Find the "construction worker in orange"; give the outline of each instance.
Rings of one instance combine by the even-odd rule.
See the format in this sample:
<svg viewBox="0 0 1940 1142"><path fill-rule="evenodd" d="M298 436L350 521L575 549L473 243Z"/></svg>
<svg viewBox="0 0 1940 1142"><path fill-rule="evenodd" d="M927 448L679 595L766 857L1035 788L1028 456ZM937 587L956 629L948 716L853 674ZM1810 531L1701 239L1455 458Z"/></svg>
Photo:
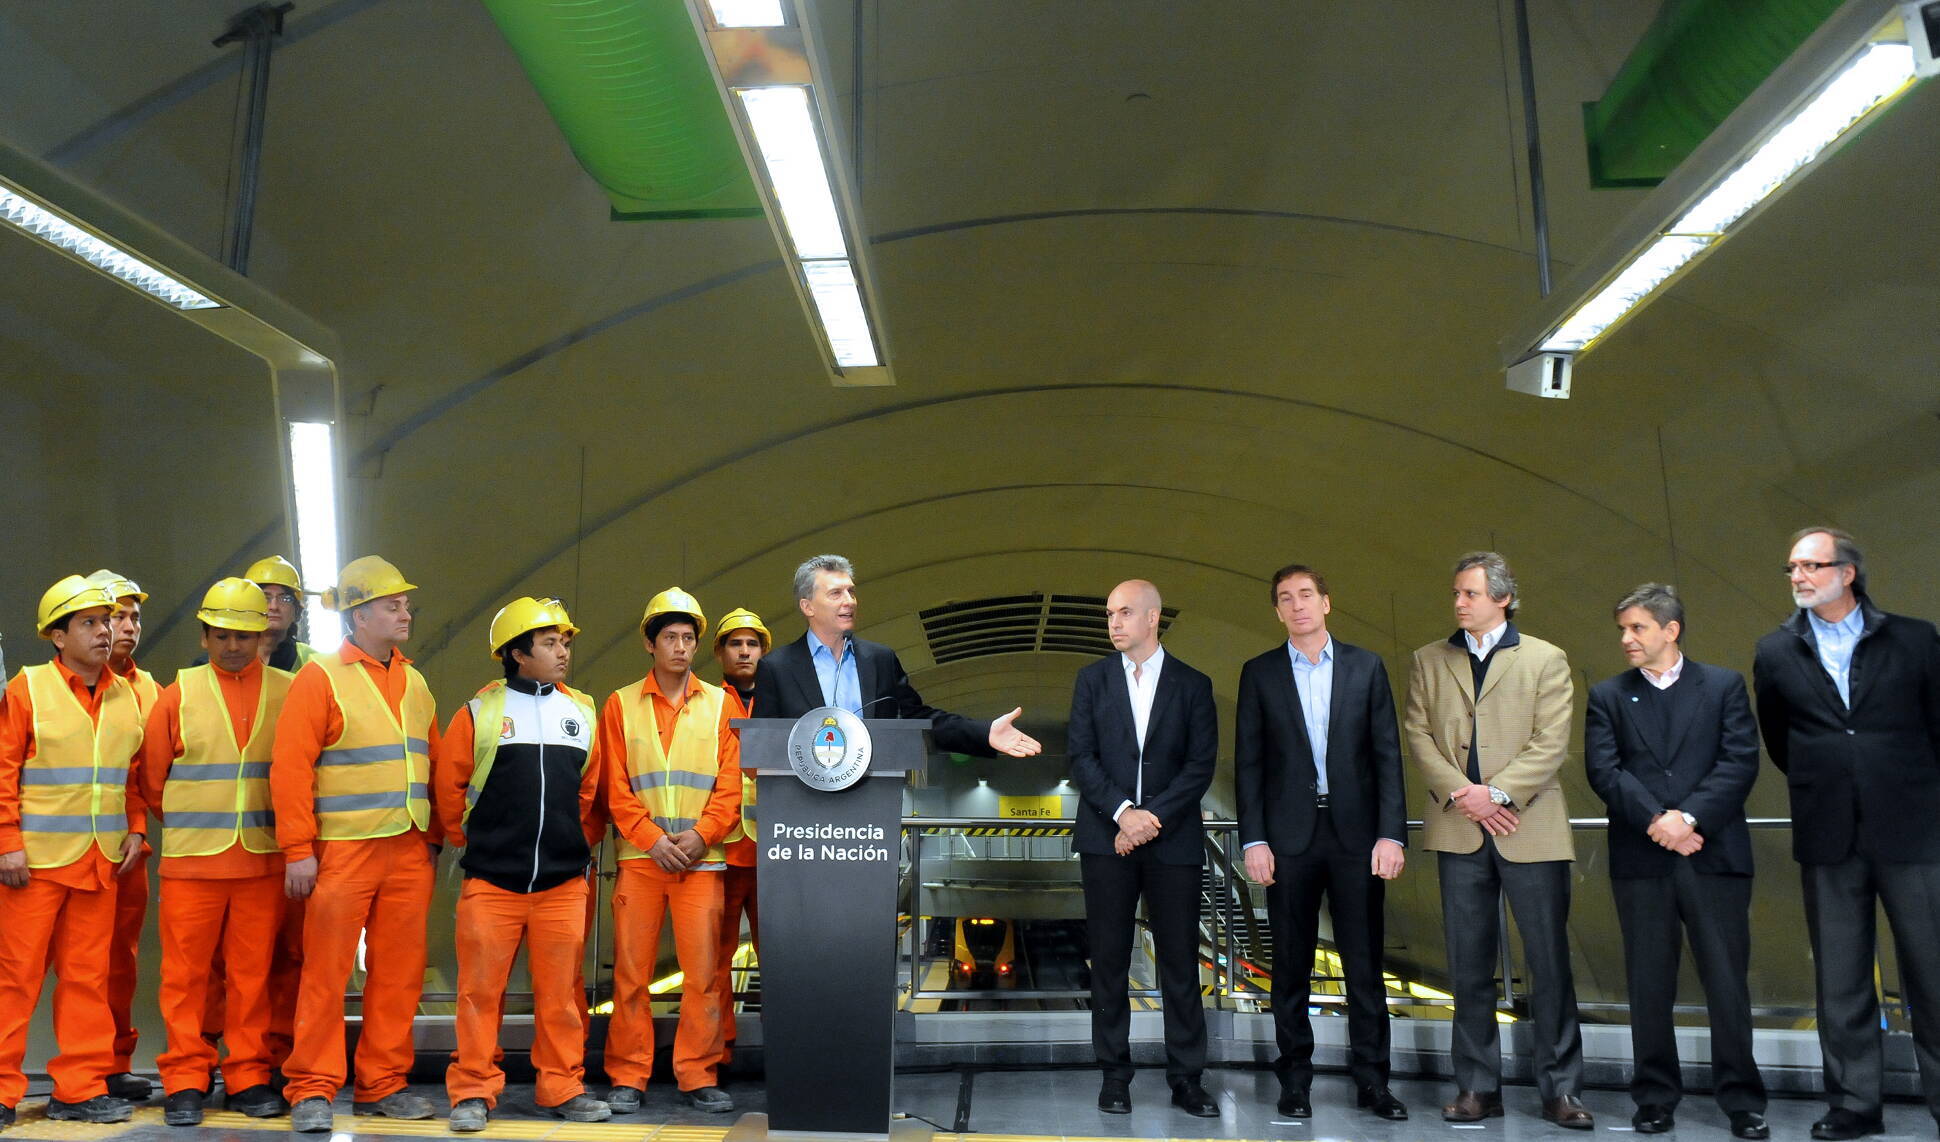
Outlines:
<svg viewBox="0 0 1940 1142"><path fill-rule="evenodd" d="M132 1058L139 1037L132 1021L133 998L137 987L140 943L149 901L148 866L150 847L145 844L134 867L115 879L116 910L109 952L109 1004L115 1020L114 1062L107 1082L110 1095L137 1103L146 1101L154 1093L148 1079L131 1074ZM100 569L88 576L88 581L116 598L111 624L113 639L108 669L129 682L136 695L144 723L158 701L161 687L153 676L134 661L142 636L142 605L148 597L135 582L112 570Z"/></svg>
<svg viewBox="0 0 1940 1142"><path fill-rule="evenodd" d="M745 915L751 942L759 952L759 920L756 887L756 781L754 772L743 770L740 819L724 843L723 906L717 969L720 974L724 1005L723 1048L717 1069L724 1071L731 1061L736 1035L732 960L740 945L742 921ZM714 655L722 670L724 687L732 689L750 716L755 716L754 684L758 663L771 647L772 636L757 614L741 607L722 617L714 641Z"/></svg>
<svg viewBox="0 0 1940 1142"><path fill-rule="evenodd" d="M430 796L430 760L439 739L435 702L425 680L399 649L411 634L410 585L394 565L370 555L346 564L322 603L342 616L347 638L336 652L319 654L297 672L277 728L270 773L278 842L286 861L285 894L308 901L293 1047L284 1067L293 1131L326 1133L333 1125L331 1102L347 1079L343 996L356 963L360 931L366 934L366 966L352 1108L356 1114L423 1120L436 1111L430 1100L405 1090L413 1055L412 1027L426 967L426 927L441 831Z"/></svg>
<svg viewBox="0 0 1940 1142"><path fill-rule="evenodd" d="M731 1112L734 1104L715 1079L723 1038L723 981L718 968L725 838L738 822L741 793L738 735L728 723L744 713L735 694L698 679L691 666L708 624L694 596L672 587L651 598L640 626L654 665L646 677L613 693L602 708L598 731L608 813L620 835L617 882L612 899L615 932L614 995L603 1062L612 1084L607 1100L614 1113L633 1113L641 1108L654 1057L651 991L664 918L670 918L683 985L672 1059L677 1085L684 1101L707 1112Z"/></svg>
<svg viewBox="0 0 1940 1142"><path fill-rule="evenodd" d="M458 962L457 1050L446 1079L453 1132L483 1131L506 1083L497 1059L504 996L521 942L525 943L533 1001L532 1062L537 1073L535 1095L538 1108L573 1122L599 1122L611 1117L606 1104L587 1095L584 1083L584 993L574 986L584 950L591 855L603 829L594 812L600 776L594 744L596 715L591 698L565 685L576 627L559 600L523 597L500 609L489 629L490 652L501 661L505 676L486 685L452 717L434 761L433 792L448 845L463 848L464 883L457 907L455 938Z"/></svg>
<svg viewBox="0 0 1940 1142"><path fill-rule="evenodd" d="M276 840L269 784L271 747L293 675L262 664L259 652L269 627L268 602L261 588L247 579L227 577L208 589L196 614L209 663L182 670L150 713L140 769L145 800L161 811L161 977L159 997L168 1043L157 1059L165 1095L164 1120L169 1125L199 1125L217 1054L205 1017L211 989L226 993L221 1037L229 1050L221 1065L227 1108L257 1118L283 1114L288 1106L271 1086L269 972L284 905L284 862Z"/></svg>
<svg viewBox="0 0 1940 1142"><path fill-rule="evenodd" d="M102 938L114 928L116 872L132 869L143 848L147 812L132 773L142 739L141 711L132 686L109 669L116 597L76 574L55 583L40 600L36 628L57 650L54 662L23 668L0 693L0 1131L13 1124L27 1085L23 1067L29 1023L50 965L55 974L54 1030L59 1052L45 1065L54 1087L45 1112L52 1119L100 1123L125 1122L133 1114L130 1102L108 1094L107 1077L113 1071L115 1027L108 1001L108 942Z"/></svg>

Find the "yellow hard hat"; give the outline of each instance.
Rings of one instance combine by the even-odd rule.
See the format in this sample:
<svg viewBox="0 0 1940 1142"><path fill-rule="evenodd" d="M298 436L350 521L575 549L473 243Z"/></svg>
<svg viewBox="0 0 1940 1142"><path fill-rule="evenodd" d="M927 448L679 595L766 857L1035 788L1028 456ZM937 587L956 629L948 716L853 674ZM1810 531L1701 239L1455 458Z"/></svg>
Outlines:
<svg viewBox="0 0 1940 1142"><path fill-rule="evenodd" d="M772 640L770 632L755 613L744 608L737 608L724 616L720 621L715 640L716 648L730 634L738 630L751 629L757 633L764 652L770 649Z"/></svg>
<svg viewBox="0 0 1940 1142"><path fill-rule="evenodd" d="M212 627L245 632L261 632L268 629L268 600L258 583L246 578L229 577L218 581L206 592L196 616L199 621Z"/></svg>
<svg viewBox="0 0 1940 1142"><path fill-rule="evenodd" d="M135 582L116 572L106 569L101 569L87 576L87 581L105 590L117 603L120 599L132 597L139 602L146 602L148 596Z"/></svg>
<svg viewBox="0 0 1940 1142"><path fill-rule="evenodd" d="M692 617L696 623L696 638L704 637L708 629L708 623L696 598L679 587L671 587L653 596L647 605L641 621L642 632L655 617L665 614L683 614Z"/></svg>
<svg viewBox="0 0 1940 1142"><path fill-rule="evenodd" d="M288 588L301 600L304 594L299 574L295 566L279 555L273 555L256 561L245 572L242 577L260 586L275 584Z"/></svg>
<svg viewBox="0 0 1940 1142"><path fill-rule="evenodd" d="M377 599L417 589L415 585L406 581L399 570L387 560L377 556L365 556L354 560L341 570L336 586L323 591L321 602L327 610L346 611Z"/></svg>
<svg viewBox="0 0 1940 1142"><path fill-rule="evenodd" d="M503 648L512 640L529 631L561 627L569 634L575 635L580 631L572 622L566 609L558 599L521 597L501 608L492 620L489 637L491 653L496 658L503 658Z"/></svg>
<svg viewBox="0 0 1940 1142"><path fill-rule="evenodd" d="M115 608L118 598L99 585L79 575L68 575L49 588L40 599L37 618L37 629L42 638L50 638L49 627L67 615L98 607Z"/></svg>

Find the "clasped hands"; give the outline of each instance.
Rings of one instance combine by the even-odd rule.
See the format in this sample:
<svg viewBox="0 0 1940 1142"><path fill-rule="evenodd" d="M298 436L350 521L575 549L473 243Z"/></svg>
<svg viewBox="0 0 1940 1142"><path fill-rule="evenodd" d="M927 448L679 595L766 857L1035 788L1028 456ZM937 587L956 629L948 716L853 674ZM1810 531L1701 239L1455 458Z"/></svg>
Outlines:
<svg viewBox="0 0 1940 1142"><path fill-rule="evenodd" d="M1455 791L1451 797L1451 802L1456 809L1491 835L1505 836L1514 832L1519 825L1519 816L1506 805L1498 805L1492 800L1489 786L1485 784L1469 784Z"/></svg>
<svg viewBox="0 0 1940 1142"><path fill-rule="evenodd" d="M673 872L685 871L705 854L706 845L695 829L690 828L677 834L663 835L648 851L647 855L664 871Z"/></svg>
<svg viewBox="0 0 1940 1142"><path fill-rule="evenodd" d="M1134 807L1128 807L1116 818L1120 828L1114 840L1114 850L1117 855L1123 856L1128 854L1135 848L1156 838L1160 830L1160 822L1156 815L1148 811Z"/></svg>
<svg viewBox="0 0 1940 1142"><path fill-rule="evenodd" d="M1647 829L1647 835L1662 847L1682 856L1690 856L1701 849L1704 842L1696 827L1686 822L1680 810L1668 809L1655 818Z"/></svg>

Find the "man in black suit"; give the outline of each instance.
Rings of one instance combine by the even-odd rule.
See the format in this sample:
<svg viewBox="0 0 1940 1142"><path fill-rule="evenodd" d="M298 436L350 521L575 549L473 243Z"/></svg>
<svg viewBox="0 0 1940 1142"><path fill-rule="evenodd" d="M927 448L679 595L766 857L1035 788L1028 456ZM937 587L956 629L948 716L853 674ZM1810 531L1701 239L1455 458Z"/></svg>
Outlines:
<svg viewBox="0 0 1940 1142"><path fill-rule="evenodd" d="M1757 713L1768 755L1787 779L1792 807L1794 856L1801 866L1806 913L1816 972L1819 1033L1829 1111L1811 1128L1814 1139L1840 1141L1882 1131L1883 1038L1874 983L1877 903L1883 903L1894 934L1922 1088L1930 1110L1940 1119L1940 707L1940 639L1932 623L1880 611L1867 596L1863 556L1850 534L1829 526L1796 532L1785 567L1798 611L1758 643L1753 667Z"/></svg>
<svg viewBox="0 0 1940 1142"><path fill-rule="evenodd" d="M794 575L795 594L809 629L802 639L778 647L762 657L756 668L754 691L760 695L762 718L795 718L818 706L837 706L868 718L930 719L934 743L944 751L977 756L1034 756L1042 750L1040 744L1013 725L1022 707L989 722L970 718L925 706L891 647L853 637L857 599L851 561L837 555L820 555L803 562Z"/></svg>
<svg viewBox="0 0 1940 1142"><path fill-rule="evenodd" d="M1070 771L1080 797L1072 845L1080 855L1091 967L1093 1045L1104 1072L1098 1107L1113 1114L1131 1111L1128 976L1138 903L1144 898L1162 997L1168 1077L1174 1104L1197 1117L1218 1117L1218 1108L1200 1084L1206 1056L1206 1024L1200 996L1198 914L1204 839L1200 803L1213 777L1218 742L1217 715L1209 678L1164 651L1159 643L1160 595L1151 583L1135 579L1116 586L1107 600L1108 631L1118 654L1086 665L1075 679L1069 730Z"/></svg>
<svg viewBox="0 0 1940 1142"><path fill-rule="evenodd" d="M1692 661L1680 651L1685 609L1671 587L1650 582L1627 594L1614 608L1621 647L1632 668L1591 689L1584 737L1588 782L1608 807L1608 867L1625 950L1633 1046L1633 1128L1644 1135L1670 1131L1683 1090L1673 1020L1682 939L1688 937L1707 1001L1715 1097L1738 1139L1768 1139L1765 1088L1755 1062L1748 979L1753 859L1744 805L1758 773L1758 737L1743 679L1737 672Z"/></svg>
<svg viewBox="0 0 1940 1142"><path fill-rule="evenodd" d="M1240 675L1235 752L1237 808L1247 876L1266 887L1274 943L1272 1005L1279 1051L1280 1115L1311 1119L1313 1032L1306 1012L1322 895L1326 896L1346 984L1352 1072L1361 1106L1388 1120L1406 1120L1407 1108L1388 1089L1390 1033L1382 969L1384 882L1399 876L1405 863L1405 789L1395 708L1386 669L1378 654L1333 640L1325 624L1332 605L1323 576L1308 565L1291 564L1274 573L1269 596L1289 639L1246 663Z"/></svg>

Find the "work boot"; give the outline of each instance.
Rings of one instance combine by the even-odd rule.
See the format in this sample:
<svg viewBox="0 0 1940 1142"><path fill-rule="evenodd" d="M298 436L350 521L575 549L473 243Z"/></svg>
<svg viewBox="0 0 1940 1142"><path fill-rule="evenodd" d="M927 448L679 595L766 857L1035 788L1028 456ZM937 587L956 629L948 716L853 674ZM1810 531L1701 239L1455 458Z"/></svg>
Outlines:
<svg viewBox="0 0 1940 1142"><path fill-rule="evenodd" d="M101 1095L76 1103L69 1103L50 1097L46 1105L45 1114L48 1119L103 1124L123 1122L131 1119L133 1107L129 1102L109 1095Z"/></svg>
<svg viewBox="0 0 1940 1142"><path fill-rule="evenodd" d="M415 1120L428 1119L435 1116L435 1105L428 1099L405 1090L400 1090L373 1102L353 1102L353 1114L360 1116L380 1116L402 1120Z"/></svg>
<svg viewBox="0 0 1940 1142"><path fill-rule="evenodd" d="M108 1075L106 1079L107 1092L109 1096L135 1103L146 1102L153 1094L153 1084L146 1078L126 1072Z"/></svg>
<svg viewBox="0 0 1940 1142"><path fill-rule="evenodd" d="M612 1114L629 1114L639 1112L645 1093L639 1088L620 1085L611 1087L605 1100Z"/></svg>
<svg viewBox="0 0 1940 1142"><path fill-rule="evenodd" d="M680 1092L682 1098L689 1104L697 1109L710 1113L728 1113L735 1108L731 1097L717 1086L709 1086L692 1090L684 1090Z"/></svg>
<svg viewBox="0 0 1940 1142"><path fill-rule="evenodd" d="M593 1098L583 1092L559 1105L539 1108L555 1116L571 1122L595 1122L606 1121L611 1117L612 1111L608 1103Z"/></svg>
<svg viewBox="0 0 1940 1142"><path fill-rule="evenodd" d="M201 1091L193 1088L175 1092L167 1096L164 1107L164 1123L170 1126L196 1126L202 1123L204 1116L204 1097Z"/></svg>
<svg viewBox="0 0 1940 1142"><path fill-rule="evenodd" d="M324 1098L314 1096L298 1101L290 1110L291 1130L298 1132L327 1132L333 1129L333 1113L330 1101Z"/></svg>
<svg viewBox="0 0 1940 1142"><path fill-rule="evenodd" d="M485 1100L481 1098L466 1098L453 1105L448 1117L448 1125L452 1132L482 1132L488 1124L489 1112Z"/></svg>
<svg viewBox="0 0 1940 1142"><path fill-rule="evenodd" d="M225 1105L228 1110L238 1112L253 1118L263 1118L283 1115L289 1111L289 1104L269 1084L258 1084L238 1092L230 1092L225 1095Z"/></svg>
<svg viewBox="0 0 1940 1142"><path fill-rule="evenodd" d="M4 1132L9 1127L13 1125L16 1119L16 1113L14 1107L0 1104L0 1132Z"/></svg>

